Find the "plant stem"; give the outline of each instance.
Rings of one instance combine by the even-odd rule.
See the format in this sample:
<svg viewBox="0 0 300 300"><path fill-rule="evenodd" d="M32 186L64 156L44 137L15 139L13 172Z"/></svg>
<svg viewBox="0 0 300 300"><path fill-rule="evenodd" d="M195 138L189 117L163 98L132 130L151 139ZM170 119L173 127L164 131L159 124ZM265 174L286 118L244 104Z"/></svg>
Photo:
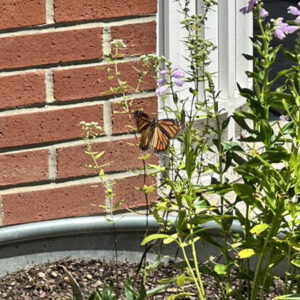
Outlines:
<svg viewBox="0 0 300 300"><path fill-rule="evenodd" d="M205 295L202 284L202 282L200 279L201 285L202 286L200 286L198 281L193 270L192 266L191 266L185 250L185 247L182 242L180 238L179 241L179 247L180 247L184 257L184 259L186 263L191 276L193 277L193 280L196 286L200 300L206 300Z"/></svg>
<svg viewBox="0 0 300 300"><path fill-rule="evenodd" d="M280 220L282 212L282 205L284 203L279 203L278 206L276 213L273 219L272 226L270 229L264 242L263 248L261 253L259 254L253 282L253 287L251 292L251 296L249 300L257 300L257 296L261 274L261 271L262 265L266 252L271 250L268 246L269 243L271 239L277 232L280 224ZM284 202L280 198L279 201Z"/></svg>
<svg viewBox="0 0 300 300"><path fill-rule="evenodd" d="M195 243L193 240L192 245L192 249L193 259L195 267L196 274L201 291L204 296L205 294L202 281L199 270L198 264L198 260L196 250ZM193 229L191 229L191 236L193 236Z"/></svg>

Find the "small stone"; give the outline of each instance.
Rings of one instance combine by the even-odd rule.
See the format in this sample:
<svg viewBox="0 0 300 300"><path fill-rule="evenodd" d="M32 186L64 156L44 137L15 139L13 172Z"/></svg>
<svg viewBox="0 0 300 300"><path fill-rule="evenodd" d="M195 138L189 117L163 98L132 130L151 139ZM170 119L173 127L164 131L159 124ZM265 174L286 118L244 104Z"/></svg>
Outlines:
<svg viewBox="0 0 300 300"><path fill-rule="evenodd" d="M52 271L51 274L52 277L56 278L58 275L58 273L54 271Z"/></svg>
<svg viewBox="0 0 300 300"><path fill-rule="evenodd" d="M41 272L39 272L38 275L39 278L45 278L45 273Z"/></svg>

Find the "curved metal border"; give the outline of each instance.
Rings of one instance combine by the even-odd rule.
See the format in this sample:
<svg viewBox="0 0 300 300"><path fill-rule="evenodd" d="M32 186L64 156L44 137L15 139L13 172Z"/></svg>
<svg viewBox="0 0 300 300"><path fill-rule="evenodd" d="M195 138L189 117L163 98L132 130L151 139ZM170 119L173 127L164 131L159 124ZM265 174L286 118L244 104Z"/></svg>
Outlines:
<svg viewBox="0 0 300 300"><path fill-rule="evenodd" d="M109 222L105 216L98 216L80 217L54 220L31 223L16 225L0 228L0 245L4 245L12 243L32 240L77 234L83 234L97 232L113 232L114 230L118 232L144 232L147 225L150 231L154 231L159 229L159 226L154 217L149 216L147 221L146 216L142 216L114 215L114 227L112 222ZM213 230L219 231L220 226L213 222L208 222L202 226L211 228ZM231 225L231 230L237 232L241 232L241 227L236 221ZM175 216L169 216L168 220L172 222L176 221Z"/></svg>

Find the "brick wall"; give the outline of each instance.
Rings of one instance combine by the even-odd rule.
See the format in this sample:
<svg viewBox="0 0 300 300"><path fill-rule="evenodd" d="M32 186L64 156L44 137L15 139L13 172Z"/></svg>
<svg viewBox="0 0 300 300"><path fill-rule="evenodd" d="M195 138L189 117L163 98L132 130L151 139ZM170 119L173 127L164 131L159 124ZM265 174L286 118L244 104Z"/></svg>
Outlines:
<svg viewBox="0 0 300 300"><path fill-rule="evenodd" d="M103 188L91 188L99 180L95 173L83 166L89 159L84 153L80 121L96 121L104 128L104 134L96 140L95 148L99 150L106 150L103 160L113 162L107 169L108 179L117 181L114 187L115 201L125 200L124 208L144 205L143 196L133 188L143 184L142 178L130 171L141 167L142 163L136 158L141 154L137 148L131 147L127 144L136 140L127 128L128 116L113 113L120 108L115 103L121 99L112 95L101 93L108 90L112 82L107 79L104 56L110 53L110 42L114 39L122 39L126 45L125 56L120 60L119 69L128 83L134 85L137 77L133 67L139 67L139 55L156 52L156 0L2 0L0 5L0 163L1 225L7 225L59 218L104 213L96 204L107 205ZM139 94L134 94L134 108L143 107L152 112L157 111L157 100L153 95L155 84L151 78L146 78Z"/></svg>

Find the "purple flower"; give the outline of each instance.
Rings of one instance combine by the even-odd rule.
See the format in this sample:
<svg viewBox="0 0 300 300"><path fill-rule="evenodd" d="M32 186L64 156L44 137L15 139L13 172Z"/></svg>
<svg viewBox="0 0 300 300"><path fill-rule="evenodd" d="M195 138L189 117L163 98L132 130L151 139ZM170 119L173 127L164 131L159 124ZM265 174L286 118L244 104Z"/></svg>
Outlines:
<svg viewBox="0 0 300 300"><path fill-rule="evenodd" d="M168 74L168 70L163 70L159 73L163 76L164 76Z"/></svg>
<svg viewBox="0 0 300 300"><path fill-rule="evenodd" d="M282 115L279 117L280 121L288 121L287 117L283 115Z"/></svg>
<svg viewBox="0 0 300 300"><path fill-rule="evenodd" d="M183 78L184 77L184 73L181 71L177 69L179 68L175 68L174 70L173 68L172 77L175 78Z"/></svg>
<svg viewBox="0 0 300 300"><path fill-rule="evenodd" d="M293 26L289 25L286 23L282 22L283 18L278 18L277 20L273 20L273 21L276 25L274 35L278 38L282 40L282 39L286 37L287 34L290 34L295 32L298 28L297 26Z"/></svg>
<svg viewBox="0 0 300 300"><path fill-rule="evenodd" d="M296 24L300 24L300 16L298 16L295 20Z"/></svg>
<svg viewBox="0 0 300 300"><path fill-rule="evenodd" d="M286 36L282 30L278 28L276 28L274 34L277 38L281 40L286 37Z"/></svg>
<svg viewBox="0 0 300 300"><path fill-rule="evenodd" d="M297 7L293 6L289 6L288 9L288 13L293 15L298 16L300 15L300 11Z"/></svg>
<svg viewBox="0 0 300 300"><path fill-rule="evenodd" d="M167 91L168 87L165 85L161 86L160 87L156 89L155 93L157 94L155 95L161 96Z"/></svg>
<svg viewBox="0 0 300 300"><path fill-rule="evenodd" d="M160 86L162 86L166 84L166 80L162 78L161 78L157 80L157 84Z"/></svg>
<svg viewBox="0 0 300 300"><path fill-rule="evenodd" d="M261 8L259 14L261 18L264 18L268 16L269 14L269 12L263 8Z"/></svg>
<svg viewBox="0 0 300 300"><path fill-rule="evenodd" d="M242 14L250 13L255 5L258 3L258 0L252 0L248 1L247 5L244 7L240 9L240 12L244 13Z"/></svg>
<svg viewBox="0 0 300 300"><path fill-rule="evenodd" d="M184 80L181 78L176 78L174 82L176 86L182 87L184 83Z"/></svg>

